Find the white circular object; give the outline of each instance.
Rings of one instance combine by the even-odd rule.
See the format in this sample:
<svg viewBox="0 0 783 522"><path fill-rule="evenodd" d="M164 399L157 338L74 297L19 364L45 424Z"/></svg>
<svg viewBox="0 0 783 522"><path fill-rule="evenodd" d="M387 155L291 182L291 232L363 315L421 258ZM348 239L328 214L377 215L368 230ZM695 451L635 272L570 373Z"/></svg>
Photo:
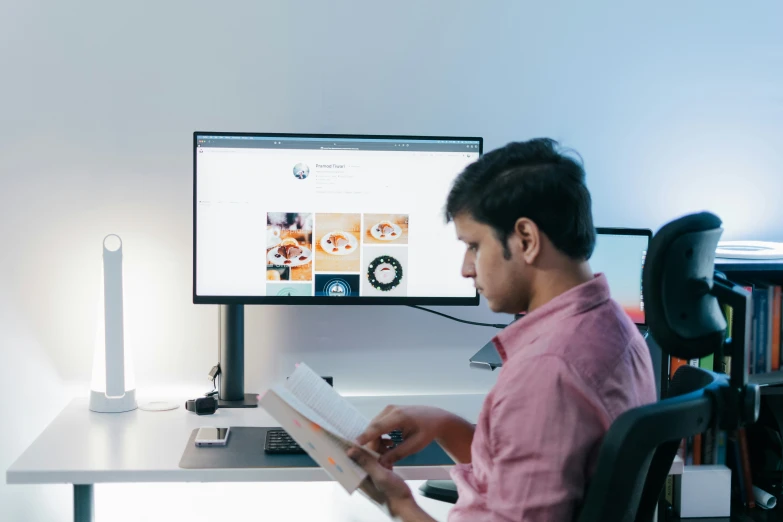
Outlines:
<svg viewBox="0 0 783 522"><path fill-rule="evenodd" d="M177 409L179 406L179 404L171 401L147 401L145 402L139 402L138 408L145 411L165 411Z"/></svg>
<svg viewBox="0 0 783 522"><path fill-rule="evenodd" d="M716 257L727 259L747 259L756 260L783 259L783 243L777 242L755 241L720 241L716 250Z"/></svg>
<svg viewBox="0 0 783 522"><path fill-rule="evenodd" d="M286 266L295 267L305 265L311 262L312 258L312 251L307 247L300 245L302 250L301 254L293 259L286 260L283 256L277 253L277 248L272 248L267 255L267 259L272 265L279 266Z"/></svg>
<svg viewBox="0 0 783 522"><path fill-rule="evenodd" d="M376 223L371 227L370 232L372 236L376 239L384 241L392 241L398 239L402 234L402 230L400 226L395 223L391 223L394 230L390 233L382 234L379 228L380 223Z"/></svg>
<svg viewBox="0 0 783 522"><path fill-rule="evenodd" d="M358 248L359 241L353 234L343 231L330 231L321 238L320 243L321 248L327 253L333 255L339 255L341 256L350 254L356 251ZM345 236L348 241L348 243L337 246L330 243L330 236L333 234L341 234Z"/></svg>
<svg viewBox="0 0 783 522"><path fill-rule="evenodd" d="M122 240L118 235L114 234L109 234L104 238L103 245L106 250L110 252L115 252L122 247Z"/></svg>

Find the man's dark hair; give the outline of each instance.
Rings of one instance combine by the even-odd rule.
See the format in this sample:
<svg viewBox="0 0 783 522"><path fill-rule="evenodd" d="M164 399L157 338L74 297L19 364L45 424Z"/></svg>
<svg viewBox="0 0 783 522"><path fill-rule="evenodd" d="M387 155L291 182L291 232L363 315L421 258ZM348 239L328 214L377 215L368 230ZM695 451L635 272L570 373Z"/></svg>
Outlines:
<svg viewBox="0 0 783 522"><path fill-rule="evenodd" d="M539 138L524 142L514 142L486 154L466 168L455 181L447 199L446 216L447 223L460 213L466 213L479 222L491 226L504 246L504 255L508 260L511 255L507 245L508 237L512 234L517 220L522 217L532 220L552 242L556 248L573 259L586 260L591 257L596 242L596 232L593 224L590 194L585 183L585 173L581 163L566 155L553 139Z"/></svg>

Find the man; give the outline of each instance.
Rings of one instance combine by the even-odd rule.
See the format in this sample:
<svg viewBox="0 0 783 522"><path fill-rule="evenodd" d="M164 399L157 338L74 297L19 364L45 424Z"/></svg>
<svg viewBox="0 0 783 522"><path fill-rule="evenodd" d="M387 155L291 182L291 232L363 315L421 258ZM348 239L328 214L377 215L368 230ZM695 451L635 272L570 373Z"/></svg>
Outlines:
<svg viewBox="0 0 783 522"><path fill-rule="evenodd" d="M596 241L589 194L582 165L561 152L554 140L538 139L510 144L488 154L466 168L455 181L446 203L446 219L454 222L458 238L467 245L462 270L463 277L471 278L493 312L527 313L493 339L504 364L495 386L487 395L476 426L437 408L391 406L375 418L357 442L383 453L379 463L357 449L348 453L367 470L374 483L386 495L391 513L406 522L433 520L418 506L405 482L389 470L395 461L420 450L435 439L457 463L452 473L460 498L450 513L449 521L569 521L577 515L594 470L601 441L612 422L624 411L657 400L649 349L631 320L611 297L604 274L593 274L588 263ZM405 441L391 450L382 434L401 428Z"/></svg>

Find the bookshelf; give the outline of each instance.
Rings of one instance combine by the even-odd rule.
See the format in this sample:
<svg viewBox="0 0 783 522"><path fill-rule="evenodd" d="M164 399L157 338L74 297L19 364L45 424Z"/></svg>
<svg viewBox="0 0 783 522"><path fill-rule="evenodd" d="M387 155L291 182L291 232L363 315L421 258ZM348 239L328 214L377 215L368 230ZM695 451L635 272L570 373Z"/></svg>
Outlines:
<svg viewBox="0 0 783 522"><path fill-rule="evenodd" d="M767 412L773 410L783 413L783 366L780 362L783 354L783 327L780 320L772 316L783 316L783 290L775 290L775 286L783 286L783 260L741 260L716 258L715 270L723 273L733 283L750 288L752 294L757 290L767 289L767 300L763 307L757 305L755 299L751 299L754 316L753 324L746 325L753 337L747 347L752 370L747 381L759 385L763 396L761 404L767 403ZM754 469L754 465L738 463L743 458L750 460L748 449L737 449L738 445L748 448L747 441L748 433L753 436L753 430L746 433L737 432L729 434L718 429L684 440L682 452L686 467L702 465L716 464L729 466L736 475L739 464L743 467L742 482L755 484L757 480L765 487L771 485L765 481L760 469ZM717 372L725 372L724 353L720 352L713 356L687 361L666 358L661 369L661 390L667 390L672 373L680 364L690 364ZM766 335L764 339L768 346L760 356L755 343L754 329L756 324L757 307L767 312ZM748 520L755 520L758 509L746 510L754 504L747 504L747 488L739 483L733 489L737 510L755 514ZM765 371L753 371L756 358L764 363ZM775 354L770 347L778 342L777 361L779 370L774 370ZM783 432L783 417L773 419ZM775 484L781 484L781 475L776 471ZM773 340L771 336L776 327L779 333ZM727 316L735 326L737 317ZM762 443L755 439L750 440L757 446ZM772 305L777 302L776 313ZM741 458L737 452L745 452ZM731 326L726 335L731 334ZM762 459L764 454L757 453ZM724 313L729 313L724 307ZM739 490L745 490L745 495Z"/></svg>
<svg viewBox="0 0 783 522"><path fill-rule="evenodd" d="M783 286L783 259L768 260L715 259L715 269L724 273L728 279L738 284L754 285L759 284L770 286ZM780 369L768 371L754 371L751 367L751 373L748 379L750 383L758 384L761 388L762 394L768 393L770 387L783 386L783 373ZM775 339L777 349L782 351L781 342L783 335L781 331L781 326L778 322L771 327L780 332ZM754 350L754 344L752 340L749 350ZM767 349L772 349L772 341L770 340ZM782 303L778 302L777 306L782 307ZM754 309L754 318L758 312ZM774 320L770 315L767 320ZM780 300L779 294L776 299ZM754 302L754 307L758 303Z"/></svg>

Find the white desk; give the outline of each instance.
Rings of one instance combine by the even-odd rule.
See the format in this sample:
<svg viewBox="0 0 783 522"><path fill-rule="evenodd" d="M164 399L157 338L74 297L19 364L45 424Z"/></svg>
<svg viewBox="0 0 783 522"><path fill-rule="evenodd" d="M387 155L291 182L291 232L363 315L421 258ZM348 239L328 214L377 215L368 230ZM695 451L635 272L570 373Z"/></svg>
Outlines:
<svg viewBox="0 0 783 522"><path fill-rule="evenodd" d="M179 462L192 430L202 426L249 426L272 427L279 425L261 408L237 409L221 409L214 415L199 416L185 410L183 398L178 409L164 412L135 411L117 414L94 413L89 410L87 399L74 399L52 422L6 472L7 484L74 484L74 514L76 522L93 521L93 483L137 482L250 482L331 481L330 477L320 468L214 469L197 470L179 468ZM428 404L438 406L460 415L472 422L476 422L484 397L479 395L456 395L457 396L353 397L347 398L364 414L371 418L389 404ZM448 466L428 466L424 467L400 467L395 470L406 480L449 479Z"/></svg>

